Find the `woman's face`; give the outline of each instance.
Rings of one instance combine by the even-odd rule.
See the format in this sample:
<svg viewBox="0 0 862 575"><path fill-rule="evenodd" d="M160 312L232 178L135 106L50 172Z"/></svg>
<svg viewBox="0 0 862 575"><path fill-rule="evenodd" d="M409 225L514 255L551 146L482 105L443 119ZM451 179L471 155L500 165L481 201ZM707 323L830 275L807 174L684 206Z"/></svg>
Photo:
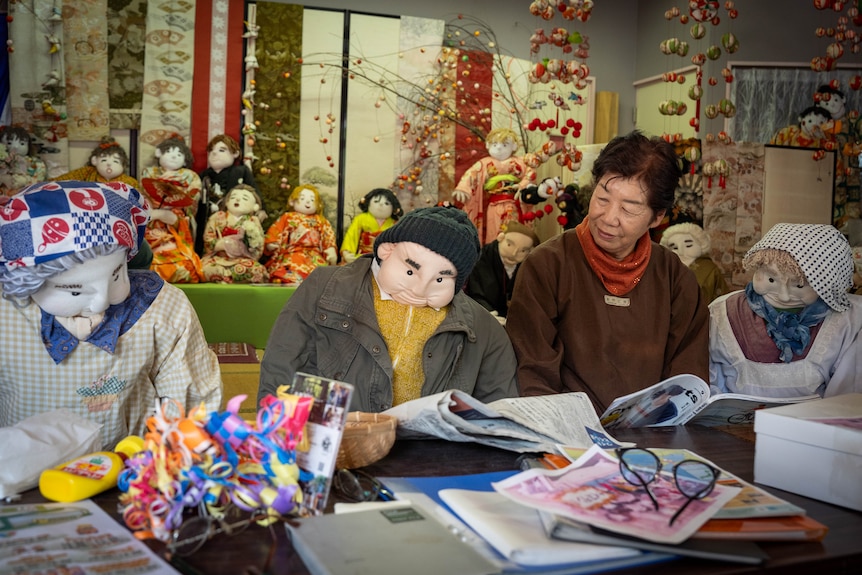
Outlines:
<svg viewBox="0 0 862 575"><path fill-rule="evenodd" d="M639 181L610 175L606 175L597 183L589 204L589 229L596 244L615 259L621 260L633 252L637 241L650 229L658 226L664 215L664 210L657 214L648 206L646 192Z"/></svg>

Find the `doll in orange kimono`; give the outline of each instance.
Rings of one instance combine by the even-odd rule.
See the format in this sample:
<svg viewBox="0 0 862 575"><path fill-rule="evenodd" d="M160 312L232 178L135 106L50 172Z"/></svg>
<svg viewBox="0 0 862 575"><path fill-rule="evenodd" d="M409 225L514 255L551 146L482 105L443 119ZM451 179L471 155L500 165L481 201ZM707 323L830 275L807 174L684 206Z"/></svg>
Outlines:
<svg viewBox="0 0 862 575"><path fill-rule="evenodd" d="M266 234L264 254L270 256L266 264L272 283L301 283L317 266L334 265L337 261L337 247L335 233L331 225L322 214L324 207L318 191L314 186L306 184L295 187L288 200L289 210L280 216L276 222L270 226Z"/></svg>
<svg viewBox="0 0 862 575"><path fill-rule="evenodd" d="M164 280L173 283L197 283L203 281L202 265L198 254L194 251L195 217L201 192L201 180L197 173L188 167L192 164L192 157L189 149L181 136L173 135L157 146L155 153L159 165L144 169L141 180L143 194L149 199L151 219L144 236L153 250L152 270L157 272Z"/></svg>

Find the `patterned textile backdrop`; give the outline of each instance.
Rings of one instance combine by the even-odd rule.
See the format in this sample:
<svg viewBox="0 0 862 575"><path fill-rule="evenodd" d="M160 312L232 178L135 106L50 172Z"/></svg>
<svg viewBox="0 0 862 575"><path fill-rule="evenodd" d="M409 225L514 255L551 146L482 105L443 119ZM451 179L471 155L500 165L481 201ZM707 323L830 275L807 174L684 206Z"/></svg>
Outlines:
<svg viewBox="0 0 862 575"><path fill-rule="evenodd" d="M41 157L45 161L49 177L58 175L68 170L68 147L66 113L66 96L63 59L64 45L62 15L56 12L54 0L33 0L27 3L19 2L9 4L9 15L11 19L9 34L13 46L10 55L10 90L11 120L13 124L27 129L41 148Z"/></svg>
<svg viewBox="0 0 862 575"><path fill-rule="evenodd" d="M139 154L140 170L157 164L154 154L157 145L175 132L184 137L188 143L191 120L191 109L194 57L195 8L193 3L183 0L150 0L147 11L146 30L146 49Z"/></svg>
<svg viewBox="0 0 862 575"><path fill-rule="evenodd" d="M67 106L69 140L98 140L109 131L109 117L107 23L105 16L107 8L107 0L78 0L74 3L66 2L63 7L63 30L67 49L64 50Z"/></svg>
<svg viewBox="0 0 862 575"><path fill-rule="evenodd" d="M711 257L724 272L725 278L732 289L742 289L751 278L742 270L742 259L747 251L761 237L762 203L764 183L764 143L734 143L729 145L703 142L703 164L725 161L728 167L728 174L723 180L718 176L703 176L703 228L711 238Z"/></svg>
<svg viewBox="0 0 862 575"><path fill-rule="evenodd" d="M108 64L109 83L108 90L110 101L110 128L115 129L139 129L143 95L147 0L108 0L107 12ZM181 106L183 102L177 102L176 106Z"/></svg>

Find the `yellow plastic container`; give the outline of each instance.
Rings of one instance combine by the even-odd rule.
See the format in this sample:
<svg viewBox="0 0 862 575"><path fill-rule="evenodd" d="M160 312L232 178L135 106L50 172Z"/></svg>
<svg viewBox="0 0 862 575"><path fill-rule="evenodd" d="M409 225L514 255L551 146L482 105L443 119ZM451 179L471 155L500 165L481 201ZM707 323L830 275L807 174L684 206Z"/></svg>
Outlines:
<svg viewBox="0 0 862 575"><path fill-rule="evenodd" d="M118 476L124 468L124 460L144 449L144 440L137 436L127 436L116 445L114 452L106 451L95 452L66 462L54 468L43 471L39 480L39 490L46 499L59 502L73 502L87 499L117 485Z"/></svg>

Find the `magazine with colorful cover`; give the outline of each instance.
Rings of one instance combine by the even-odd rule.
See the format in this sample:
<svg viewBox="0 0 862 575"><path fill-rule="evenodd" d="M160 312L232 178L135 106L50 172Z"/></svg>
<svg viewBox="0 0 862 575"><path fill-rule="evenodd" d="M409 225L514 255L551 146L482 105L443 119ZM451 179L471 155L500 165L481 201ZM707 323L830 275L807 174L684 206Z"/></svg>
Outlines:
<svg viewBox="0 0 862 575"><path fill-rule="evenodd" d="M753 425L755 412L761 409L816 399L818 395L788 398L766 398L741 394L727 393L711 395L710 386L700 377L690 374L681 374L669 378L637 392L616 398L600 417L601 424L607 429L653 426L667 426L694 424L706 426Z"/></svg>
<svg viewBox="0 0 862 575"><path fill-rule="evenodd" d="M658 456L662 464L663 469L671 469L679 462L686 459L693 459L702 461L722 471L716 483L740 488L739 493L716 512L712 519L741 519L775 517L801 516L806 514L805 509L778 497L722 469L709 460L689 450L683 449L661 448L649 448L653 453ZM587 451L582 448L558 445L557 450L573 463Z"/></svg>
<svg viewBox="0 0 862 575"><path fill-rule="evenodd" d="M671 468L657 473L648 488L655 498L655 505L646 489L627 480L621 472L619 460L597 446L593 446L573 464L561 470L531 469L493 484L494 490L521 504L612 532L660 543L678 544L689 538L709 519L739 492L740 488L716 483L712 491L702 498L690 500L678 490ZM685 504L687 509L671 524L671 519Z"/></svg>

